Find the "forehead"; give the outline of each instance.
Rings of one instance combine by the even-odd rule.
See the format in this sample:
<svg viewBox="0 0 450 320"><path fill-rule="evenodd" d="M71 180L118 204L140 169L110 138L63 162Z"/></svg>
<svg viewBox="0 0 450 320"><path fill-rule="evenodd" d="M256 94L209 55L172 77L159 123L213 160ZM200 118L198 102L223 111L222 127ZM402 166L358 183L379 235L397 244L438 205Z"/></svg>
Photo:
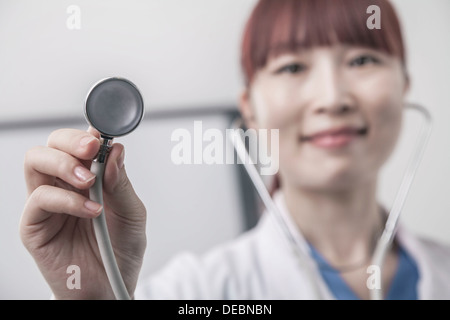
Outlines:
<svg viewBox="0 0 450 320"><path fill-rule="evenodd" d="M404 60L403 41L397 17L388 1L372 0L281 0L274 1L268 0L261 0L255 9L248 23L244 37L242 59L243 66L247 77L251 77L257 69L262 68L267 62L269 58L284 53L294 53L303 50L316 47L329 47L339 44L369 48L399 57ZM368 29L367 24L367 7L373 4L381 5L382 15L382 29Z"/></svg>

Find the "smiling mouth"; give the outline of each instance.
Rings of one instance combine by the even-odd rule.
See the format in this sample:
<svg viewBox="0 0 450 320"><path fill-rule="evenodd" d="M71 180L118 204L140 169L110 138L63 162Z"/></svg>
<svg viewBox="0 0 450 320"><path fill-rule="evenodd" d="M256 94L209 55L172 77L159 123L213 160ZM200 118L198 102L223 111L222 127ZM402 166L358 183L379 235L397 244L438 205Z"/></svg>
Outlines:
<svg viewBox="0 0 450 320"><path fill-rule="evenodd" d="M361 128L353 128L347 127L338 129L326 130L313 135L300 137L300 142L305 143L311 143L317 147L326 148L336 148L345 146L349 144L353 141L358 138L367 136L369 131L367 127Z"/></svg>

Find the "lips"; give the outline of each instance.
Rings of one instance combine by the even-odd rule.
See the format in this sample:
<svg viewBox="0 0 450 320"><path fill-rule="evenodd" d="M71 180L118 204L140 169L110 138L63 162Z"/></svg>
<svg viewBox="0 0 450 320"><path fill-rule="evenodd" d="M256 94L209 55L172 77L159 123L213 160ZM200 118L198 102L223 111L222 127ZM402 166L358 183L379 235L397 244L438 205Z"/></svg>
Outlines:
<svg viewBox="0 0 450 320"><path fill-rule="evenodd" d="M315 144L313 145L324 148L333 148L342 147L349 144L354 140L361 137L366 136L368 132L368 128L364 127L363 128L351 127L342 127L340 128L324 130L314 134L302 136L299 140L302 142Z"/></svg>

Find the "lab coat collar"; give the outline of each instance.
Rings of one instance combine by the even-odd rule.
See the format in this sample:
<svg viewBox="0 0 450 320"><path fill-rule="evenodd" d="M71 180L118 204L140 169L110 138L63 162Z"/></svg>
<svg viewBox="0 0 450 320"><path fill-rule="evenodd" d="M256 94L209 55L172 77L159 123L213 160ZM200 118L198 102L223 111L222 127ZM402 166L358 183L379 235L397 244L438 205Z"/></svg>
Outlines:
<svg viewBox="0 0 450 320"><path fill-rule="evenodd" d="M419 271L418 298L422 300L439 299L450 299L450 248L425 237L418 236L409 230L404 225L400 225L397 232L396 236L399 243L412 257L416 263Z"/></svg>
<svg viewBox="0 0 450 320"><path fill-rule="evenodd" d="M400 221L398 225L396 236L396 240L412 257L418 266L419 272L418 299L450 299L450 249L448 246L440 245L433 241L418 236L412 232ZM305 265L311 269L311 273L318 285L320 295L312 296L312 298L333 299L333 295L328 288L320 274L319 270L315 261L311 258L309 248L305 239L291 217L287 208L283 193L279 190L274 194L273 198L291 233L304 254L302 256L306 257ZM277 224L275 220L272 216L270 224ZM268 215L266 211L265 216Z"/></svg>

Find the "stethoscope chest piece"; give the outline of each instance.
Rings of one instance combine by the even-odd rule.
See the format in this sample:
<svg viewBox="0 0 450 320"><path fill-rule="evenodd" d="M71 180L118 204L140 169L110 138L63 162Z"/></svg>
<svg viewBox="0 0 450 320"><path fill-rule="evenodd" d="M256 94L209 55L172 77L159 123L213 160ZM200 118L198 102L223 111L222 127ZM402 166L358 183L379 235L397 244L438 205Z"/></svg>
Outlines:
<svg viewBox="0 0 450 320"><path fill-rule="evenodd" d="M102 80L98 82L90 89L85 102L85 117L89 124L100 132L102 137L110 139L126 135L136 129L144 115L144 102L141 94L135 85L127 79L115 77Z"/></svg>

